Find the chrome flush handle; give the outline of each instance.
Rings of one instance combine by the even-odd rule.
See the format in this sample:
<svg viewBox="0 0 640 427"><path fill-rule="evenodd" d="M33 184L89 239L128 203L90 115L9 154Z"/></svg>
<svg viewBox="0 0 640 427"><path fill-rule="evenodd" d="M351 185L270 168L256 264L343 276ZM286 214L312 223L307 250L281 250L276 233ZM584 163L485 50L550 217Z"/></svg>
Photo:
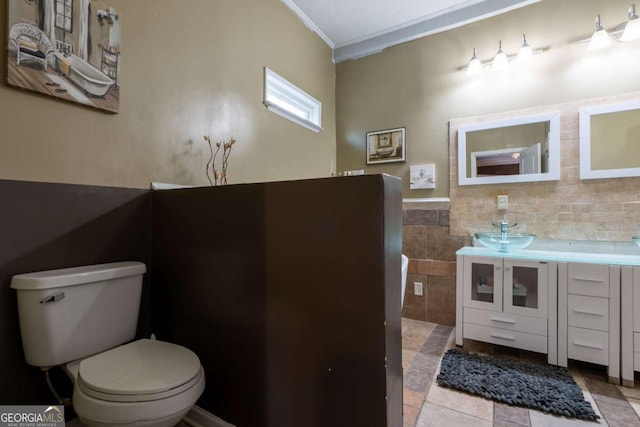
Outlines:
<svg viewBox="0 0 640 427"><path fill-rule="evenodd" d="M65 298L65 296L64 292L61 292L54 294L40 301L41 304L60 301Z"/></svg>

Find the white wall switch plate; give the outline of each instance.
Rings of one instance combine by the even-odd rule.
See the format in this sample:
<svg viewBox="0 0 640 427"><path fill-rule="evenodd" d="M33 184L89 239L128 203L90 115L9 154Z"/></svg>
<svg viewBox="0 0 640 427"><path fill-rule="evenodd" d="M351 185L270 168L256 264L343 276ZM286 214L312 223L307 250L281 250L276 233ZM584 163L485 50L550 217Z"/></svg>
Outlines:
<svg viewBox="0 0 640 427"><path fill-rule="evenodd" d="M498 194L497 199L498 210L507 210L508 208L508 196L506 195L499 195Z"/></svg>
<svg viewBox="0 0 640 427"><path fill-rule="evenodd" d="M414 295L418 296L422 296L423 294L423 283L419 282L414 282Z"/></svg>

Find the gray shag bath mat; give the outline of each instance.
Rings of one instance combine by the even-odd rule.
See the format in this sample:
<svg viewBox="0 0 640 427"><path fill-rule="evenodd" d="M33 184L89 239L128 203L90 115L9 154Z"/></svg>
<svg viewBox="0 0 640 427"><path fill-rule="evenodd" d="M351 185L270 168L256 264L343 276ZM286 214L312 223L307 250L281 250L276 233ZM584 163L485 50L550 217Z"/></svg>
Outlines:
<svg viewBox="0 0 640 427"><path fill-rule="evenodd" d="M586 420L595 420L600 418L594 411L590 403L585 401L581 390L569 372L564 368L551 365L537 365L509 359L473 354L457 349L451 349L443 356L440 373L436 381L442 386L459 390L511 405L526 407L558 415Z"/></svg>

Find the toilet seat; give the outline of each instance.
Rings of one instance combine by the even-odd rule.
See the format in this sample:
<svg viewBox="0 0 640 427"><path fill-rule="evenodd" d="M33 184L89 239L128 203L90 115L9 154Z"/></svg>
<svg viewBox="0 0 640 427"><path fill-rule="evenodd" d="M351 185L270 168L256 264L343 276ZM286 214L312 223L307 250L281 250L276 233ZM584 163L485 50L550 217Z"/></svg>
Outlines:
<svg viewBox="0 0 640 427"><path fill-rule="evenodd" d="M200 382L204 374L198 358L191 350L178 345L156 340L142 339L90 357L80 362L76 384L83 393L96 399L113 402L146 402L168 398L184 392Z"/></svg>
<svg viewBox="0 0 640 427"><path fill-rule="evenodd" d="M200 368L198 375L183 385L163 392L137 395L126 394L106 393L94 390L84 383L80 378L77 384L78 388L86 395L100 400L114 402L145 402L165 399L182 393L193 387L200 382L204 372L202 368Z"/></svg>

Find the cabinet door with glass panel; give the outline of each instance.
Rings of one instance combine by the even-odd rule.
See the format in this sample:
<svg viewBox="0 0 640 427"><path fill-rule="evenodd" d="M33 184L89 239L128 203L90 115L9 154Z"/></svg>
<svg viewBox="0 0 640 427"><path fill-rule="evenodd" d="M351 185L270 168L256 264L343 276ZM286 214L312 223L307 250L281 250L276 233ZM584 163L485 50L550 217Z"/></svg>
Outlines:
<svg viewBox="0 0 640 427"><path fill-rule="evenodd" d="M506 258L478 257L464 257L464 306L487 310L545 318L547 314L547 264L539 261L519 260Z"/></svg>

